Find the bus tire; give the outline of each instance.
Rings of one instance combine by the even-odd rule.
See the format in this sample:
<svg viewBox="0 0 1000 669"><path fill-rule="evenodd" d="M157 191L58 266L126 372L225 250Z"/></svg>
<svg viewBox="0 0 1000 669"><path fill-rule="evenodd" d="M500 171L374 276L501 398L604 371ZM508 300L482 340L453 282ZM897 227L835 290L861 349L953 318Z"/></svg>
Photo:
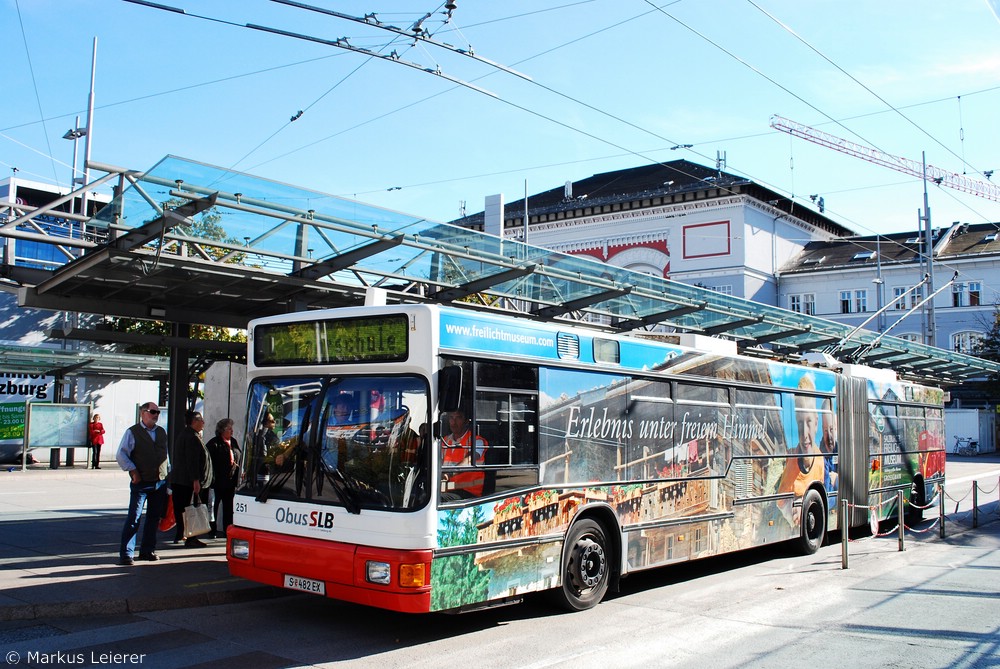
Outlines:
<svg viewBox="0 0 1000 669"><path fill-rule="evenodd" d="M822 498L815 489L809 489L803 497L801 511L801 532L799 540L799 547L802 553L806 555L814 554L821 546L825 538L827 513Z"/></svg>
<svg viewBox="0 0 1000 669"><path fill-rule="evenodd" d="M608 590L611 570L607 537L601 525L590 518L577 521L571 528L564 545L562 562L563 568L561 586L552 591L554 602L561 607L569 611L580 611L592 608L601 601Z"/></svg>

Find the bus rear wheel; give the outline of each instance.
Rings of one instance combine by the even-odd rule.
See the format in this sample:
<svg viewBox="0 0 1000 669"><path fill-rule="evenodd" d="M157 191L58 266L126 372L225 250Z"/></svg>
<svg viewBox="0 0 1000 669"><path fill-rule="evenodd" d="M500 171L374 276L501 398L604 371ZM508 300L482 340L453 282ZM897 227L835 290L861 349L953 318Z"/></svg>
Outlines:
<svg viewBox="0 0 1000 669"><path fill-rule="evenodd" d="M583 519L573 525L567 537L563 552L563 570L561 586L552 592L555 603L570 611L582 611L593 607L602 600L609 587L610 567L607 538L601 525L590 519Z"/></svg>
<svg viewBox="0 0 1000 669"><path fill-rule="evenodd" d="M809 489L802 499L801 520L801 532L799 540L799 547L802 553L808 555L814 554L822 545L826 530L826 511L820 494L814 489Z"/></svg>

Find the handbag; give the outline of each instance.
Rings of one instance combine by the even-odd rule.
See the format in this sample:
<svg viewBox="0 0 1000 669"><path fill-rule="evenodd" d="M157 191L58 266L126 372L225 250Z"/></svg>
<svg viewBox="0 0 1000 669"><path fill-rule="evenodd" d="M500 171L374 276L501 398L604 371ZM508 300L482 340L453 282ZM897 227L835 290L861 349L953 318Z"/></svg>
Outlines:
<svg viewBox="0 0 1000 669"><path fill-rule="evenodd" d="M192 503L185 508L183 513L184 531L184 537L189 538L208 533L210 529L209 517L207 505L201 504L200 499L197 495L192 495Z"/></svg>
<svg viewBox="0 0 1000 669"><path fill-rule="evenodd" d="M174 528L176 524L173 505L172 493L168 493L164 511L162 516L158 523L158 529L162 532L167 532Z"/></svg>

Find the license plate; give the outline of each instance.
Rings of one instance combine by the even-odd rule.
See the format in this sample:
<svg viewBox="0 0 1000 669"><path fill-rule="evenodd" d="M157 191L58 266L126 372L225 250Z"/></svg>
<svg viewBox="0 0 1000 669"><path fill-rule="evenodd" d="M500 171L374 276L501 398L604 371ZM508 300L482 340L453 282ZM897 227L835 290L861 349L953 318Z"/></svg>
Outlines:
<svg viewBox="0 0 1000 669"><path fill-rule="evenodd" d="M304 578L291 575L284 575L284 587L290 589L296 590L313 594L325 595L325 583L322 581Z"/></svg>

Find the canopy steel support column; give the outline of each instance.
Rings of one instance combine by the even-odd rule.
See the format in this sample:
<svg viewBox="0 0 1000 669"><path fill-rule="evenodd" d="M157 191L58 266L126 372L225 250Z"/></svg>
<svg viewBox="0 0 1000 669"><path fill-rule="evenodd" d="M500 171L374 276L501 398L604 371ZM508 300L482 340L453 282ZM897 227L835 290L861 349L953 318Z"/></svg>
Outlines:
<svg viewBox="0 0 1000 669"><path fill-rule="evenodd" d="M176 345L170 348L170 373L168 385L168 407L169 411L168 434L168 449L173 461L173 447L176 437L184 427L185 423L184 419L188 406L189 350ZM186 323L172 323L172 336L176 338L190 338L191 332L191 325Z"/></svg>

